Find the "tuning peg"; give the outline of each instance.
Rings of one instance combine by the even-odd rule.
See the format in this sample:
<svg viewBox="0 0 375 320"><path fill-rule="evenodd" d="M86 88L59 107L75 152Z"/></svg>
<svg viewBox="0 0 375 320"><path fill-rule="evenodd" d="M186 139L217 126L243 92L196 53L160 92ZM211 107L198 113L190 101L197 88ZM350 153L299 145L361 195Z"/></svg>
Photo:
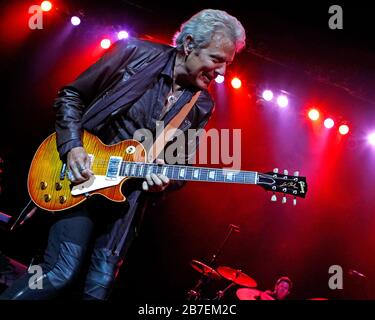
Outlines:
<svg viewBox="0 0 375 320"><path fill-rule="evenodd" d="M299 171L295 171L294 174L295 177L298 177L299 175Z"/></svg>
<svg viewBox="0 0 375 320"><path fill-rule="evenodd" d="M295 196L293 200L293 205L296 206L297 204L297 200Z"/></svg>
<svg viewBox="0 0 375 320"><path fill-rule="evenodd" d="M288 175L288 170L284 170L284 175Z"/></svg>
<svg viewBox="0 0 375 320"><path fill-rule="evenodd" d="M278 173L279 169L278 171L278 168L274 168L273 171L273 173Z"/></svg>
<svg viewBox="0 0 375 320"><path fill-rule="evenodd" d="M275 194L273 194L271 198L272 203L273 202L276 202L277 200L277 198Z"/></svg>
<svg viewBox="0 0 375 320"><path fill-rule="evenodd" d="M282 204L284 204L288 201L287 200L286 196L283 196L282 200Z"/></svg>

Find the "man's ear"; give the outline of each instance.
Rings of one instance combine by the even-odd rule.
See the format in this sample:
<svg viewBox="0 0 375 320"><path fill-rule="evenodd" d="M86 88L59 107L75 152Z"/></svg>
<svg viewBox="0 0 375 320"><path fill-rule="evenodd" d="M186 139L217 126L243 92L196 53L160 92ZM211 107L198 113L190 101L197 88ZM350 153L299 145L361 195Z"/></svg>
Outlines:
<svg viewBox="0 0 375 320"><path fill-rule="evenodd" d="M193 51L194 47L194 40L192 36L190 35L188 35L185 40L184 45L184 51L185 55L188 55Z"/></svg>

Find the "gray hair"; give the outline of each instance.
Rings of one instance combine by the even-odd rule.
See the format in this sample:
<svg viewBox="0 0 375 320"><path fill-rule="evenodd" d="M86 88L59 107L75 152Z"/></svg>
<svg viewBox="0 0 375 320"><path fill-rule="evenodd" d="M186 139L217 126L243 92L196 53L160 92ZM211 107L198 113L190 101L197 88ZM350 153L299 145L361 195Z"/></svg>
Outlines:
<svg viewBox="0 0 375 320"><path fill-rule="evenodd" d="M192 16L188 21L184 22L181 26L180 31L176 32L173 39L173 44L177 49L178 51L182 51L184 42L187 36L190 35L194 38L195 48L202 48L207 47L215 32L220 31L224 31L233 42L236 48L236 52L241 51L245 46L246 37L244 28L238 19L221 10L205 9Z"/></svg>

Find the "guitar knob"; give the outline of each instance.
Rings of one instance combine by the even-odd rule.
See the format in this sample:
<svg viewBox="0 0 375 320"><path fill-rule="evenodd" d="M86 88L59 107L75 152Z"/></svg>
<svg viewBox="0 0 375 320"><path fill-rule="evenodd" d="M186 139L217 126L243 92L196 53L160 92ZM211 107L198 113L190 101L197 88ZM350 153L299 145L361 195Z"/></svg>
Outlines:
<svg viewBox="0 0 375 320"><path fill-rule="evenodd" d="M273 173L278 173L278 168L274 168L273 171Z"/></svg>
<svg viewBox="0 0 375 320"><path fill-rule="evenodd" d="M40 181L40 186L41 190L45 190L46 189L48 185L47 182L43 181L41 183Z"/></svg>
<svg viewBox="0 0 375 320"><path fill-rule="evenodd" d="M55 185L55 189L58 191L62 189L62 184L58 182L56 182Z"/></svg>
<svg viewBox="0 0 375 320"><path fill-rule="evenodd" d="M295 171L294 174L295 177L298 177L299 175L299 171Z"/></svg>
<svg viewBox="0 0 375 320"><path fill-rule="evenodd" d="M284 175L288 175L288 170L284 170Z"/></svg>
<svg viewBox="0 0 375 320"><path fill-rule="evenodd" d="M288 201L287 200L286 196L283 196L282 200L282 204L284 204Z"/></svg>
<svg viewBox="0 0 375 320"><path fill-rule="evenodd" d="M60 196L59 199L60 204L64 204L66 202L67 198L66 196Z"/></svg>
<svg viewBox="0 0 375 320"><path fill-rule="evenodd" d="M276 202L277 200L277 198L275 194L273 196L272 194L271 200L272 202Z"/></svg>
<svg viewBox="0 0 375 320"><path fill-rule="evenodd" d="M52 198L50 194L45 194L44 197L44 201L47 202L51 201Z"/></svg>
<svg viewBox="0 0 375 320"><path fill-rule="evenodd" d="M293 200L293 205L296 206L297 204L297 200L295 196Z"/></svg>

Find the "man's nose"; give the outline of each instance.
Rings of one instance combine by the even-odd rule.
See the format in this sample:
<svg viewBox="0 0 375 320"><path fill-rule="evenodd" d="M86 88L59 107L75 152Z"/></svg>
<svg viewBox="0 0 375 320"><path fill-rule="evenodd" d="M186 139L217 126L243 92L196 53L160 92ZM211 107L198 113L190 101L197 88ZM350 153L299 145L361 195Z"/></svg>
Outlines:
<svg viewBox="0 0 375 320"><path fill-rule="evenodd" d="M219 75L224 76L226 71L226 64L224 63L222 64L217 68L215 70L216 75Z"/></svg>

